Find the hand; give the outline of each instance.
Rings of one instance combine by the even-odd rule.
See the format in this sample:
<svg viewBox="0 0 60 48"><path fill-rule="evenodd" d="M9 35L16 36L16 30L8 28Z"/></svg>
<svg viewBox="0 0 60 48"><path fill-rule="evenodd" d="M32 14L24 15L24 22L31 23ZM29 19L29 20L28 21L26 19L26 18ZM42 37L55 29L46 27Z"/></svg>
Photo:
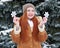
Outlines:
<svg viewBox="0 0 60 48"><path fill-rule="evenodd" d="M44 16L39 25L40 26L41 26L45 24L46 22L47 24L47 18L45 17Z"/></svg>
<svg viewBox="0 0 60 48"><path fill-rule="evenodd" d="M19 22L20 18L15 16L13 18L13 23L15 24L14 27L14 32L15 34L19 34L21 31L21 25L20 27Z"/></svg>
<svg viewBox="0 0 60 48"><path fill-rule="evenodd" d="M43 22L42 20L38 26L39 31L42 32L44 31L45 27L44 23Z"/></svg>
<svg viewBox="0 0 60 48"><path fill-rule="evenodd" d="M42 27L44 23L43 22L42 20L39 24L40 27Z"/></svg>
<svg viewBox="0 0 60 48"><path fill-rule="evenodd" d="M43 24L47 23L47 18L45 17L43 17Z"/></svg>
<svg viewBox="0 0 60 48"><path fill-rule="evenodd" d="M14 16L13 19L13 23L17 25L19 25L19 19L21 18Z"/></svg>
<svg viewBox="0 0 60 48"><path fill-rule="evenodd" d="M14 32L15 34L19 34L21 31L21 26L19 26L15 25L14 28Z"/></svg>

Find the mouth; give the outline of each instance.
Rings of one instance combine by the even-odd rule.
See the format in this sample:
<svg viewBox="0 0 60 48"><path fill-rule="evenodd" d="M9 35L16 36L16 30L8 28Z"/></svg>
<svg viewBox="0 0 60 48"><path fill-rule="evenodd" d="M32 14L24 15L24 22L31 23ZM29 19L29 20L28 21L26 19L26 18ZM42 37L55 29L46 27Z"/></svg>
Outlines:
<svg viewBox="0 0 60 48"><path fill-rule="evenodd" d="M31 17L34 15L29 15Z"/></svg>

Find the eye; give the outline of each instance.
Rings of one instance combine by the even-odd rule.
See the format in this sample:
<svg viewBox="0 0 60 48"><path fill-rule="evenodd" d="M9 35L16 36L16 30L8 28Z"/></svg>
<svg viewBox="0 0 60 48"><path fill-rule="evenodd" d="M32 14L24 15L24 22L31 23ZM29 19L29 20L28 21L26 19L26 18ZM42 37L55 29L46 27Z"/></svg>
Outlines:
<svg viewBox="0 0 60 48"><path fill-rule="evenodd" d="M34 10L31 11L34 12Z"/></svg>
<svg viewBox="0 0 60 48"><path fill-rule="evenodd" d="M30 10L26 10L29 12L30 12Z"/></svg>

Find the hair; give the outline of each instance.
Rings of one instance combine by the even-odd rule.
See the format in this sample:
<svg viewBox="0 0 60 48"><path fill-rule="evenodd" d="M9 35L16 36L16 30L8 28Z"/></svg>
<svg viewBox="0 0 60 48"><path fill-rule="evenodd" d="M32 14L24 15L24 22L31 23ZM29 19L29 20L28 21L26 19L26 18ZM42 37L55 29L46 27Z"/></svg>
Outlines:
<svg viewBox="0 0 60 48"><path fill-rule="evenodd" d="M29 25L27 21L28 20L27 16L27 12L26 10L20 18L20 22L19 20L21 28L20 39L21 37L22 42L28 42L26 41L30 40L30 36L29 35L31 32ZM35 15L31 20L32 20L34 25L33 28L32 36L33 36L35 40L36 40L38 32L39 32L38 27L38 21Z"/></svg>

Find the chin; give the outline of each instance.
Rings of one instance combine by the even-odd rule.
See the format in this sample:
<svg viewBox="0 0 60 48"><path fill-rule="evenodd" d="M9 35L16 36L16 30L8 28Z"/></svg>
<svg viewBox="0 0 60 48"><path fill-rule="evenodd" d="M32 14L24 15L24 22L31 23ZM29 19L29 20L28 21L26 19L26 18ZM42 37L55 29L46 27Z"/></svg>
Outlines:
<svg viewBox="0 0 60 48"><path fill-rule="evenodd" d="M32 17L28 18L30 19L34 18Z"/></svg>

